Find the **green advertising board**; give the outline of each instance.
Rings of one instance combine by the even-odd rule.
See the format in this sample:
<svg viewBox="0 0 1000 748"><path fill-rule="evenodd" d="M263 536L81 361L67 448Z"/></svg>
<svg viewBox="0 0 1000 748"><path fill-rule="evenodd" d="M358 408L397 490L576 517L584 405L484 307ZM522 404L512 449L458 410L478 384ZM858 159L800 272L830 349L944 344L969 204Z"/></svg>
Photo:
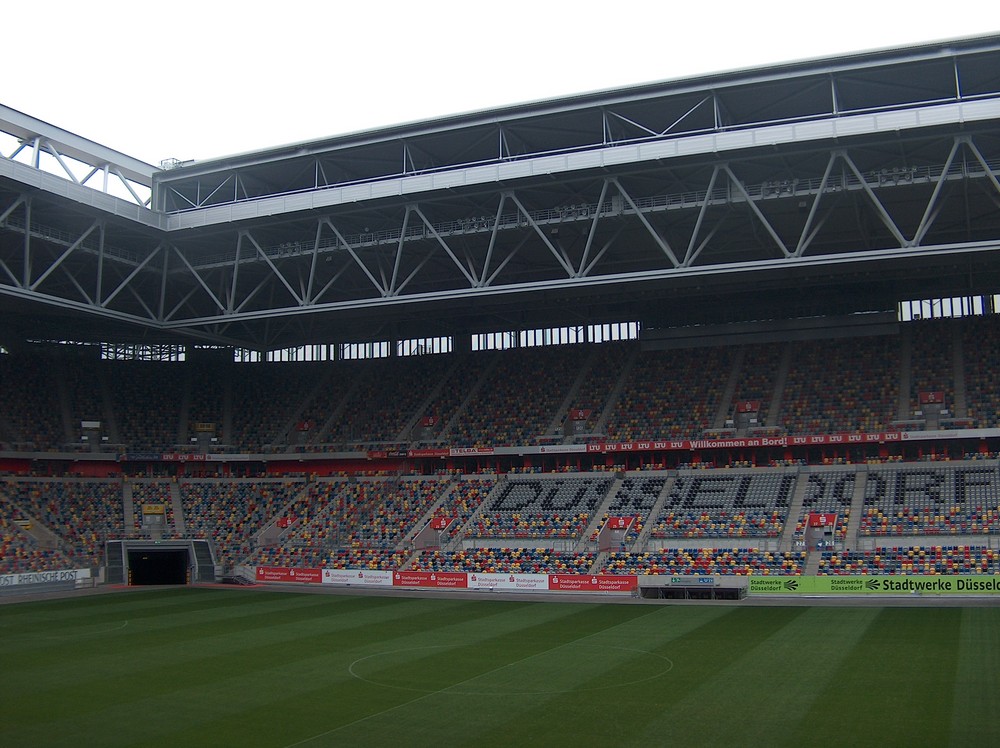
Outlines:
<svg viewBox="0 0 1000 748"><path fill-rule="evenodd" d="M919 594L942 595L1000 595L1000 576L974 575L960 576L913 575L880 576L818 576L772 577L750 576L748 591L751 595L900 595Z"/></svg>

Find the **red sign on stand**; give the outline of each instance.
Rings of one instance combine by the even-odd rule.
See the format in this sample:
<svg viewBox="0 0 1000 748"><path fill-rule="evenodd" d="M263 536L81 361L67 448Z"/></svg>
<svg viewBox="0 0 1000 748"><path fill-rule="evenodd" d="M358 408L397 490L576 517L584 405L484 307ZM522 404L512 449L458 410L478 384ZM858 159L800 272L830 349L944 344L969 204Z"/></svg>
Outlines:
<svg viewBox="0 0 1000 748"><path fill-rule="evenodd" d="M625 576L595 575L549 575L549 590L588 592L623 592L636 589L638 584L637 577L633 575Z"/></svg>
<svg viewBox="0 0 1000 748"><path fill-rule="evenodd" d="M304 568L270 567L256 567L256 581L261 582L311 583L322 583L322 570L318 568Z"/></svg>
<svg viewBox="0 0 1000 748"><path fill-rule="evenodd" d="M808 527L832 527L836 524L837 514L831 513L810 513L808 516Z"/></svg>

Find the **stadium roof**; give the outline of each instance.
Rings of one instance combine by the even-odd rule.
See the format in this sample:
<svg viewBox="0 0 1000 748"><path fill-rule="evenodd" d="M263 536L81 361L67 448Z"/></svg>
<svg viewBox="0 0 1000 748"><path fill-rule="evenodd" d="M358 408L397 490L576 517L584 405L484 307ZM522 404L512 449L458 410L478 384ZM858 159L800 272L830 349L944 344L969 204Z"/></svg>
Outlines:
<svg viewBox="0 0 1000 748"><path fill-rule="evenodd" d="M267 349L310 343L376 340L631 320L652 327L887 310L903 299L993 293L1000 287L996 248L1000 239L1000 37L983 37L798 62L585 94L420 122L152 170L130 158L7 108L1 124L18 145L0 164L0 344L41 337L107 341L202 342ZM124 199L90 185L124 184ZM87 179L76 176L69 162L83 164ZM45 171L46 160L72 178Z"/></svg>

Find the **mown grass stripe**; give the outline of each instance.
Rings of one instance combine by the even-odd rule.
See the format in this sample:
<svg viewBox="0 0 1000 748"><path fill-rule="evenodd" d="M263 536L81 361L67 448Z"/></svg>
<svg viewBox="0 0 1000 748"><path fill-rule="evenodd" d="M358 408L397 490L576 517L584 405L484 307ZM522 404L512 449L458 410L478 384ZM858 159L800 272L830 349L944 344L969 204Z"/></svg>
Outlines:
<svg viewBox="0 0 1000 748"><path fill-rule="evenodd" d="M957 665L953 683L952 714L950 744L958 746L981 745L1000 745L1000 719L997 714L997 703L1000 692L1000 626L994 609L964 608L958 639ZM947 684L942 682L941 687L945 688Z"/></svg>
<svg viewBox="0 0 1000 748"><path fill-rule="evenodd" d="M590 744L768 745L973 742L997 735L990 715L1000 656L1000 609L755 608L736 605L699 606L582 604L451 598L424 599L187 589L152 592L0 607L0 630L6 655L0 663L0 745L282 746L309 739L308 745L416 745L473 744L480 746ZM84 646L37 646L27 635L64 631L66 626L104 624L130 614L135 623L116 635L87 637ZM652 657L671 660L670 672L650 679ZM903 727L869 716L891 708ZM914 698L900 698L911 686L922 689ZM352 674L352 662L365 667Z"/></svg>
<svg viewBox="0 0 1000 748"><path fill-rule="evenodd" d="M842 657L835 674L818 691L813 707L803 715L798 731L788 737L800 741L823 734L824 726L829 726L843 742L888 745L942 745L947 743L950 734L954 677L956 672L958 640L963 612L961 608L914 607L881 609L857 643Z"/></svg>

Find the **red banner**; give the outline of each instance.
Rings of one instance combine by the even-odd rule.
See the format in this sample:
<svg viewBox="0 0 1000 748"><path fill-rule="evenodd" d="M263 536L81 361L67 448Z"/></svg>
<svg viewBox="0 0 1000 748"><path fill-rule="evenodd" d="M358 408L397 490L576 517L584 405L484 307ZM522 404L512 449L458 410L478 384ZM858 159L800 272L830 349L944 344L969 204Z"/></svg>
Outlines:
<svg viewBox="0 0 1000 748"><path fill-rule="evenodd" d="M322 570L318 568L262 567L256 567L256 581L263 582L314 583L322 583Z"/></svg>
<svg viewBox="0 0 1000 748"><path fill-rule="evenodd" d="M832 527L836 524L837 514L831 513L810 513L808 516L808 527Z"/></svg>
<svg viewBox="0 0 1000 748"><path fill-rule="evenodd" d="M907 438L904 432L879 432L875 433L861 433L797 436L773 436L709 439L654 440L619 443L591 443L587 445L587 452L596 453L636 452L660 450L691 450L729 448L812 446L875 443L898 442Z"/></svg>
<svg viewBox="0 0 1000 748"><path fill-rule="evenodd" d="M412 449L407 451L407 457L414 458L440 458L449 456L449 450L440 448L425 448L423 449Z"/></svg>
<svg viewBox="0 0 1000 748"><path fill-rule="evenodd" d="M919 403L923 405L926 404L943 404L945 399L945 395L944 391L926 391L918 393Z"/></svg>
<svg viewBox="0 0 1000 748"><path fill-rule="evenodd" d="M606 525L606 527L613 529L623 529L628 527L634 522L635 518L631 516L609 516Z"/></svg>
<svg viewBox="0 0 1000 748"><path fill-rule="evenodd" d="M549 575L549 590L588 592L624 592L636 589L638 584L637 576L583 575Z"/></svg>
<svg viewBox="0 0 1000 748"><path fill-rule="evenodd" d="M430 520L429 524L432 529L441 530L445 529L454 521L454 517L438 516L439 517L434 517Z"/></svg>
<svg viewBox="0 0 1000 748"><path fill-rule="evenodd" d="M744 400L738 402L736 409L738 413L750 413L759 412L761 402L758 400Z"/></svg>
<svg viewBox="0 0 1000 748"><path fill-rule="evenodd" d="M468 588L468 575L464 572L402 571L396 571L393 576L393 585L407 587L457 588Z"/></svg>
<svg viewBox="0 0 1000 748"><path fill-rule="evenodd" d="M575 421L585 421L589 419L592 413L592 409L586 409L578 408L570 410L569 415L570 420Z"/></svg>
<svg viewBox="0 0 1000 748"><path fill-rule="evenodd" d="M424 416L421 420L421 426L426 427L432 427L438 424L437 417L433 415Z"/></svg>

